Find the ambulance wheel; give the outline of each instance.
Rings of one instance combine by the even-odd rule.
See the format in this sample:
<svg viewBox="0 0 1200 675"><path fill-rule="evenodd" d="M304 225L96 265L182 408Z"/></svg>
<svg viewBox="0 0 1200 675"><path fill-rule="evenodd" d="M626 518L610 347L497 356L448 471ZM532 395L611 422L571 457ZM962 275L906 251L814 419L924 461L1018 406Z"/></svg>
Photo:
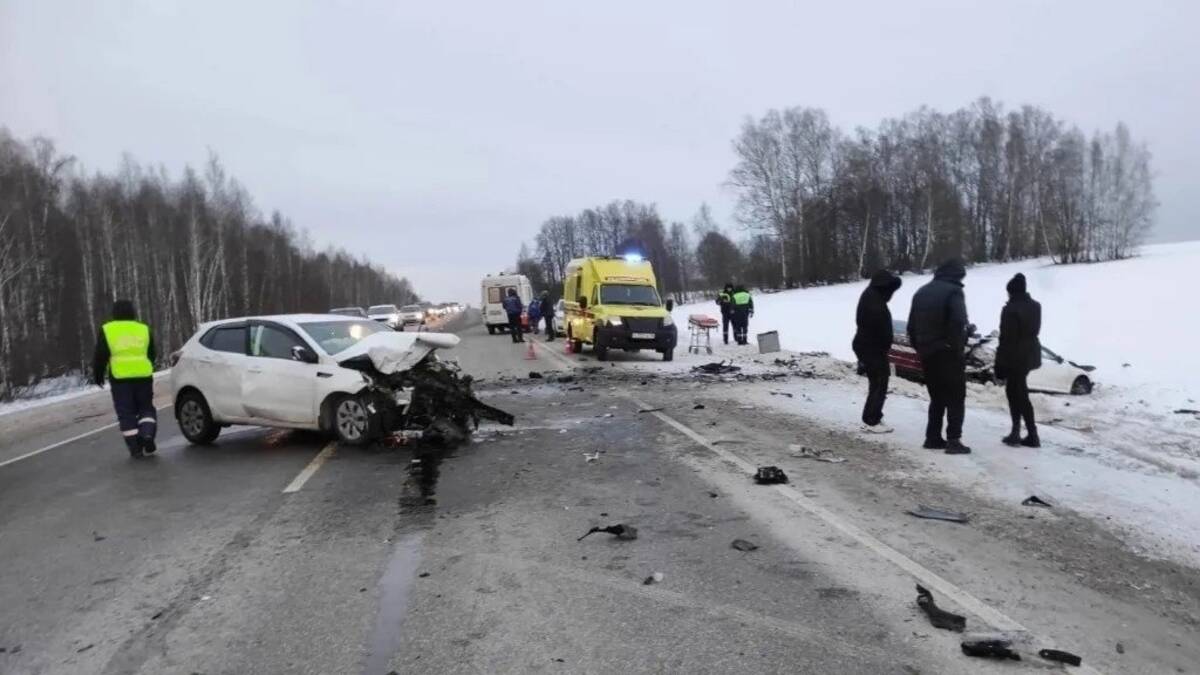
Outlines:
<svg viewBox="0 0 1200 675"><path fill-rule="evenodd" d="M669 362L673 361L674 351L673 349L667 349L662 352L664 362Z"/></svg>

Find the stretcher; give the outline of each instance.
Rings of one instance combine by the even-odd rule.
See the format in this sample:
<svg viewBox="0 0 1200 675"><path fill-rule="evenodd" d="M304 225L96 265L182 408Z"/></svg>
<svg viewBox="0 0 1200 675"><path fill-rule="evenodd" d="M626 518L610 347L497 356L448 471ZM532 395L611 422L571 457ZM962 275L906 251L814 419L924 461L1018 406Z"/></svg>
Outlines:
<svg viewBox="0 0 1200 675"><path fill-rule="evenodd" d="M703 350L710 355L714 353L711 344L711 332L720 327L720 322L715 318L701 314L693 314L688 317L688 327L690 336L689 353L698 354Z"/></svg>

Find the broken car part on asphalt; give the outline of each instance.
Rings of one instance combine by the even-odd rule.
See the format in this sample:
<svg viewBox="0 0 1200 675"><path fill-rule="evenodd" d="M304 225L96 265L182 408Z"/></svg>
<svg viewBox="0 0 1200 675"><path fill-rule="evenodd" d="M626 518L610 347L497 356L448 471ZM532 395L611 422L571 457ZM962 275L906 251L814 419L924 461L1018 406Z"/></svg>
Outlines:
<svg viewBox="0 0 1200 675"><path fill-rule="evenodd" d="M741 368L724 361L719 362L715 362L699 365L692 368L692 372L709 375L718 375L739 373Z"/></svg>
<svg viewBox="0 0 1200 675"><path fill-rule="evenodd" d="M838 457L826 450L816 449L798 445L792 445L791 448L794 457L815 460L830 463L842 463L848 461L844 458Z"/></svg>
<svg viewBox="0 0 1200 675"><path fill-rule="evenodd" d="M1073 666L1079 666L1083 663L1081 657L1065 651L1053 649L1041 649L1038 653L1041 658L1048 660L1062 663Z"/></svg>
<svg viewBox="0 0 1200 675"><path fill-rule="evenodd" d="M916 602L918 606L927 616L934 627L961 633L966 629L966 617L949 612L937 607L932 595L931 591L918 584L916 588L918 594Z"/></svg>
<svg viewBox="0 0 1200 675"><path fill-rule="evenodd" d="M731 547L739 551L747 552L757 550L759 546L746 540L740 539L736 539L731 543Z"/></svg>
<svg viewBox="0 0 1200 675"><path fill-rule="evenodd" d="M924 519L940 520L949 522L964 523L969 522L969 516L965 513L952 511L918 504L917 509L907 511L907 513L916 517Z"/></svg>
<svg viewBox="0 0 1200 675"><path fill-rule="evenodd" d="M1027 506L1032 506L1039 507L1050 508L1053 506L1035 495L1032 495L1021 502L1021 504Z"/></svg>
<svg viewBox="0 0 1200 675"><path fill-rule="evenodd" d="M660 583L664 580L665 576L662 572L656 572L651 575L645 578L642 585L652 585L658 583Z"/></svg>
<svg viewBox="0 0 1200 675"><path fill-rule="evenodd" d="M780 468L773 466L758 467L754 480L761 485L777 484L784 484L789 482L787 475Z"/></svg>
<svg viewBox="0 0 1200 675"><path fill-rule="evenodd" d="M616 524L616 525L601 527L593 527L583 535L576 540L581 541L592 534L597 533L606 533L611 534L622 540L637 540L638 534L636 527L624 524Z"/></svg>
<svg viewBox="0 0 1200 675"><path fill-rule="evenodd" d="M1020 655L1012 649L1012 644L1010 640L999 637L973 637L962 640L961 647L964 654L974 657L998 659L1021 660Z"/></svg>

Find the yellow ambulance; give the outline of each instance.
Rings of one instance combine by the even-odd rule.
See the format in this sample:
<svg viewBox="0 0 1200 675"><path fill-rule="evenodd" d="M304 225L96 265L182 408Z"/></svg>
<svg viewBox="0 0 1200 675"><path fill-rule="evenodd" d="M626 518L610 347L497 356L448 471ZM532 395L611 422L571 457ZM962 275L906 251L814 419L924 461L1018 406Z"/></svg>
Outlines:
<svg viewBox="0 0 1200 675"><path fill-rule="evenodd" d="M566 331L574 352L579 354L584 344L590 344L598 360L607 360L610 349L619 349L631 353L651 348L662 355L664 361L671 361L677 341L677 331L671 316L672 300L663 302L658 292L656 280L651 264L636 254L620 257L588 257L571 260L566 269L563 297L565 301Z"/></svg>

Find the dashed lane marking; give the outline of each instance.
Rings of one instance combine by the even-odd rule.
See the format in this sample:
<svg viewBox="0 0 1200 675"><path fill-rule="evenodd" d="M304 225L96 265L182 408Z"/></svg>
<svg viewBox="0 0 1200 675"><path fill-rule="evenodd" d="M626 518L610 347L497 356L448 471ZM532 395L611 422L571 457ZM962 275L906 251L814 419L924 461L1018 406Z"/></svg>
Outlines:
<svg viewBox="0 0 1200 675"><path fill-rule="evenodd" d="M934 589L998 630L1020 632L1033 636L1032 632L1017 621L987 604L853 524L815 502L788 485L772 485L773 489L806 511L919 580L926 586ZM651 413L660 420L688 438L749 475L756 471L756 466L725 448L715 445L699 433L664 413L656 411ZM1092 675L1100 675L1097 670L1085 664L1075 671ZM651 407L631 395L622 396L643 409Z"/></svg>
<svg viewBox="0 0 1200 675"><path fill-rule="evenodd" d="M283 494L293 493L299 491L306 483L336 451L337 443L331 440L309 463L283 490Z"/></svg>
<svg viewBox="0 0 1200 675"><path fill-rule="evenodd" d="M0 461L0 468L33 457L94 435L98 433L116 428L118 425L116 422L88 431L41 448L7 460ZM160 411L173 407L169 404L156 409Z"/></svg>

